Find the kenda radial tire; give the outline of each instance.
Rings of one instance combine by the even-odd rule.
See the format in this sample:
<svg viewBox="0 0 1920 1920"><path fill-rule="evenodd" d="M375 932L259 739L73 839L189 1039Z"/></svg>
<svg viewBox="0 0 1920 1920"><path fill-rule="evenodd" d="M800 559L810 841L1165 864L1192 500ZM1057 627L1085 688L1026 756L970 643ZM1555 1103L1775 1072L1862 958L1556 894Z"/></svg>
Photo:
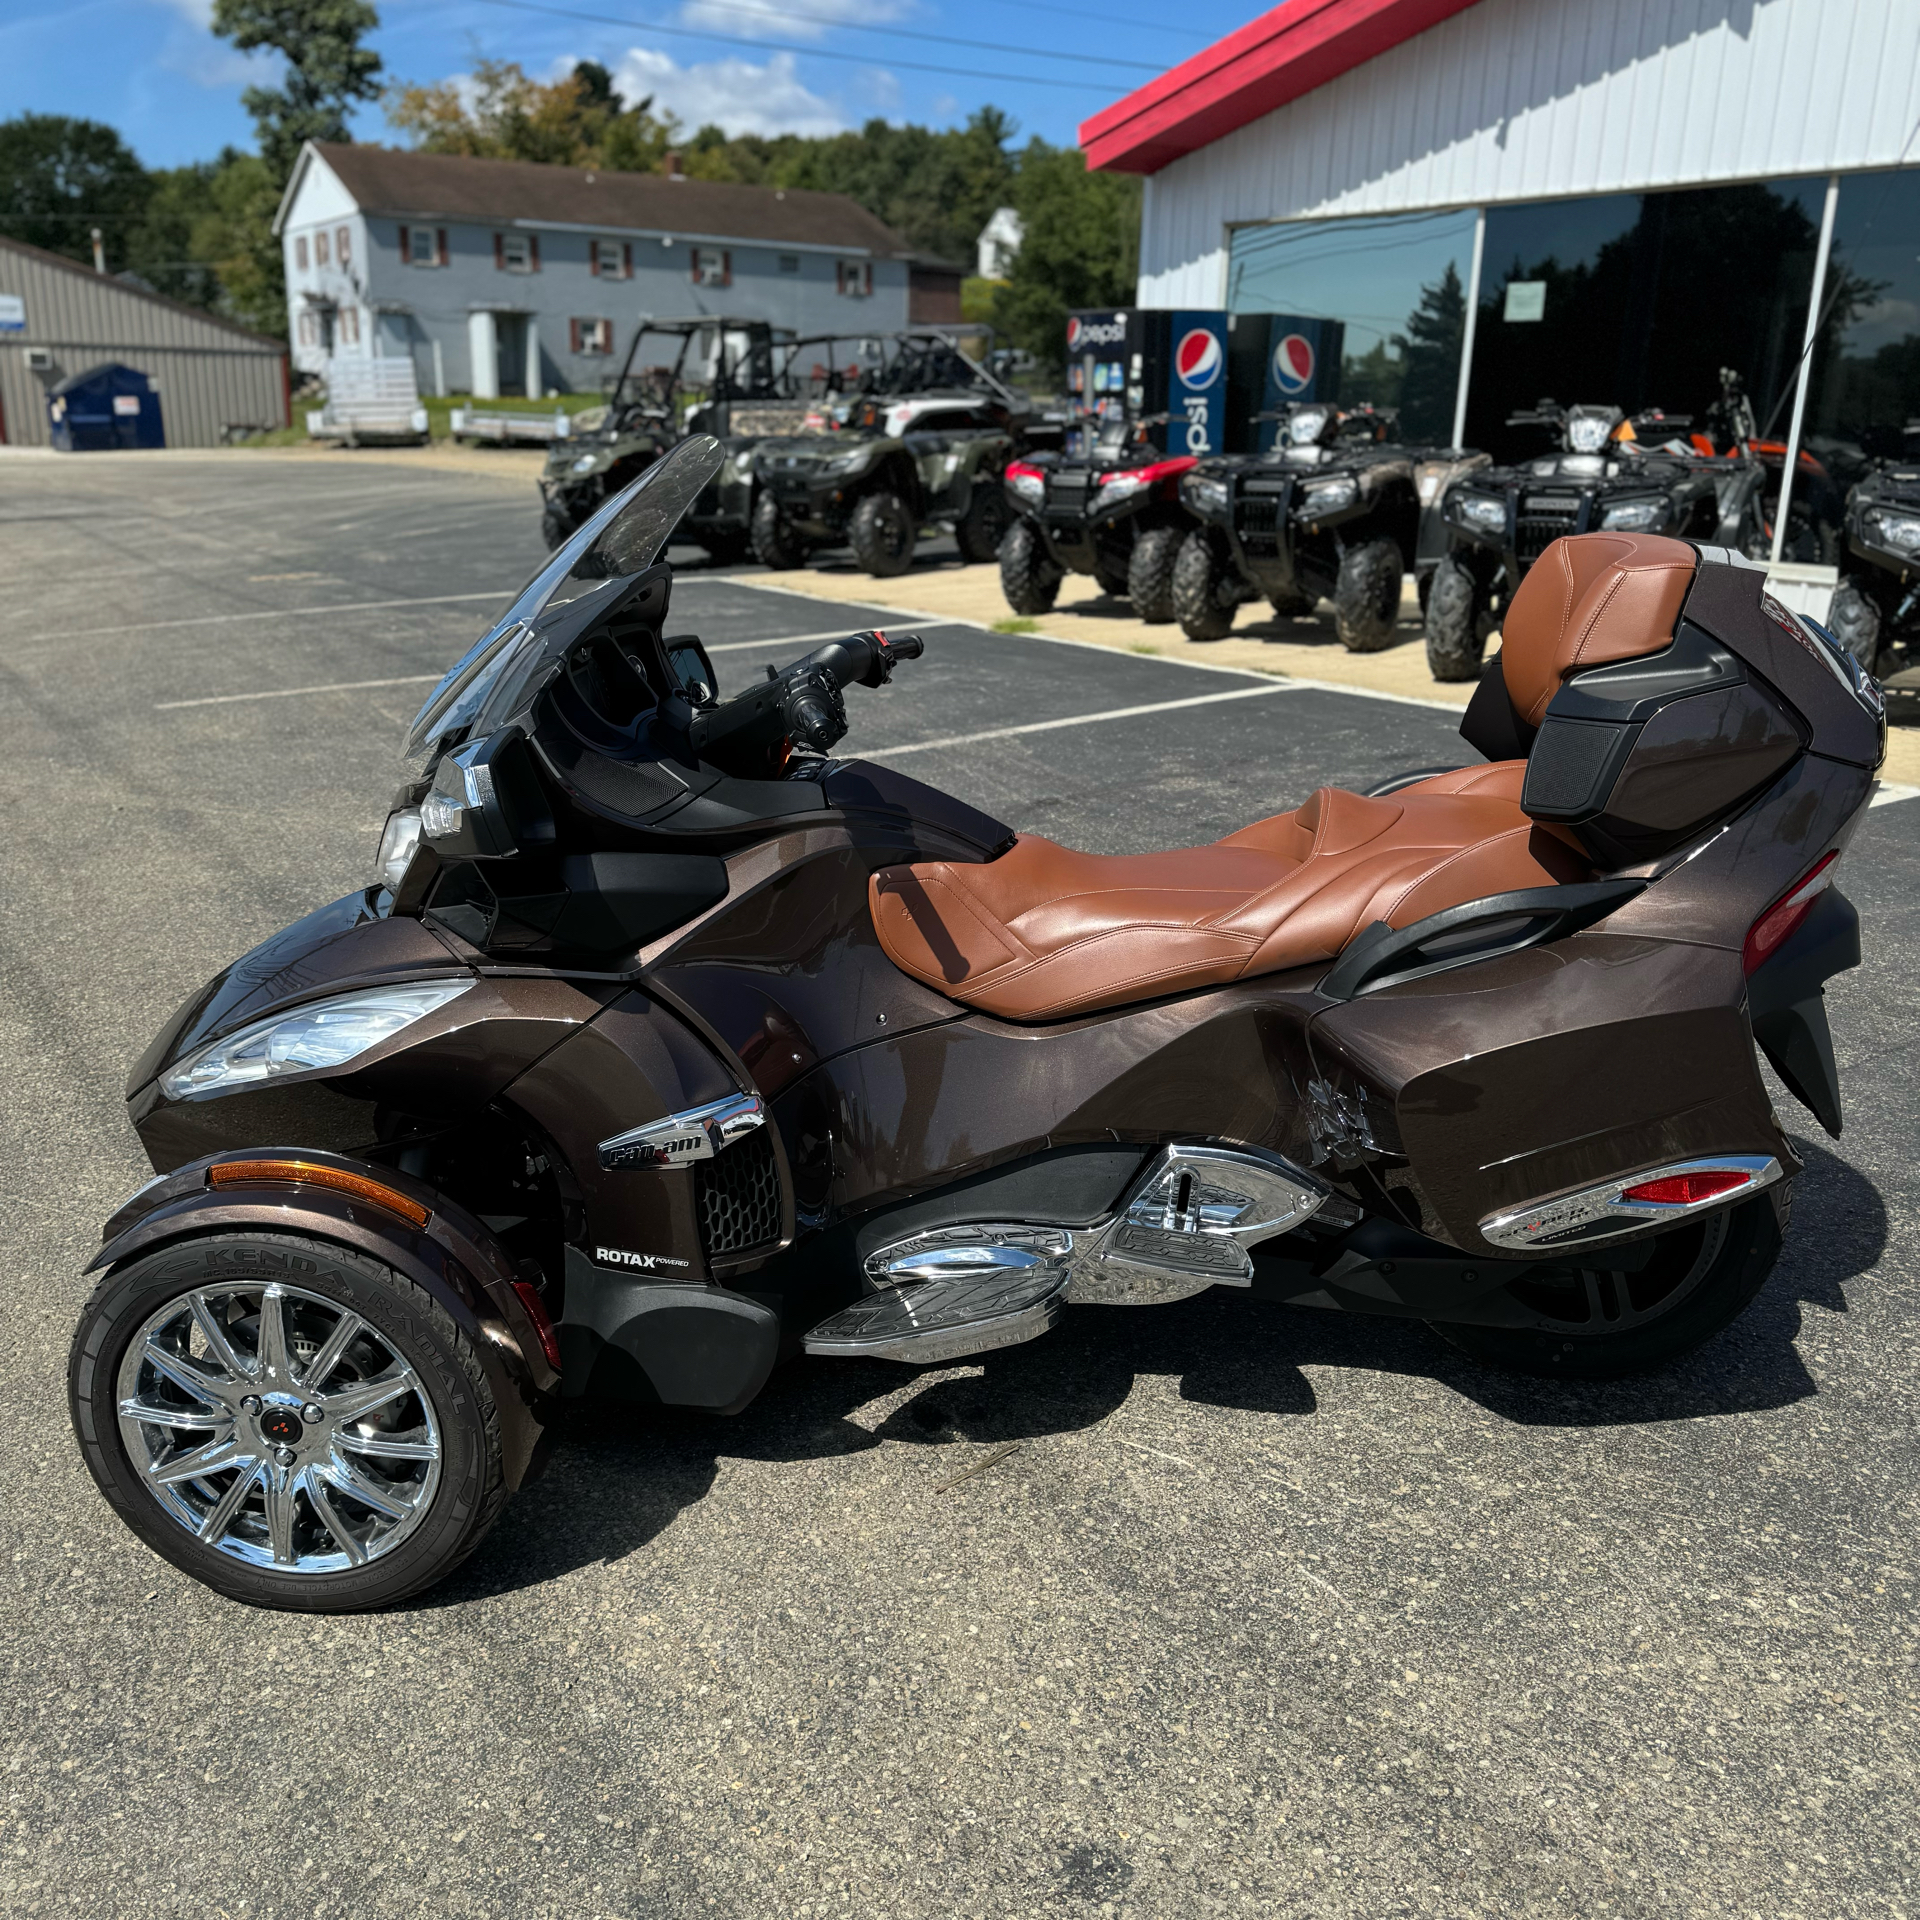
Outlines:
<svg viewBox="0 0 1920 1920"><path fill-rule="evenodd" d="M1835 591L1826 625L1842 645L1865 670L1872 673L1880 651L1881 617L1875 602L1853 580L1842 580Z"/></svg>
<svg viewBox="0 0 1920 1920"><path fill-rule="evenodd" d="M1053 608L1063 579L1063 571L1048 558L1041 541L1028 522L1016 517L1003 537L997 554L1003 594L1014 614L1032 616L1045 614Z"/></svg>
<svg viewBox="0 0 1920 1920"><path fill-rule="evenodd" d="M1228 582L1227 570L1204 531L1195 529L1183 539L1175 561L1172 578L1172 609L1175 620L1189 639L1200 641L1220 640L1231 632L1237 606L1224 598Z"/></svg>
<svg viewBox="0 0 1920 1920"><path fill-rule="evenodd" d="M1382 538L1348 550L1343 556L1333 595L1336 636L1347 650L1361 654L1381 650L1392 643L1400 598L1403 564L1397 543Z"/></svg>
<svg viewBox="0 0 1920 1920"><path fill-rule="evenodd" d="M1756 1297L1778 1258L1790 1209L1789 1193L1777 1187L1732 1209L1708 1214L1659 1236L1647 1266L1632 1274L1604 1268L1605 1248L1593 1249L1594 1268L1541 1268L1540 1278L1510 1282L1507 1290L1547 1323L1537 1328L1497 1328L1434 1323L1436 1332L1477 1359L1506 1370L1540 1376L1599 1381L1653 1372L1679 1361L1729 1325Z"/></svg>
<svg viewBox="0 0 1920 1920"><path fill-rule="evenodd" d="M1174 619L1173 574L1186 533L1178 528L1149 528L1138 535L1129 560L1127 594L1137 616L1147 624L1164 624Z"/></svg>
<svg viewBox="0 0 1920 1920"><path fill-rule="evenodd" d="M775 571L794 570L804 565L808 556L808 545L782 513L776 499L770 494L763 494L755 505L751 519L750 542L754 555L765 566Z"/></svg>
<svg viewBox="0 0 1920 1920"><path fill-rule="evenodd" d="M1470 571L1451 560L1442 560L1431 577L1424 622L1427 659L1434 680L1442 682L1464 682L1478 679L1485 642L1481 626L1478 588Z"/></svg>
<svg viewBox="0 0 1920 1920"><path fill-rule="evenodd" d="M887 491L866 495L856 506L848 527L849 544L857 563L873 577L897 577L911 569L917 532L911 511L901 496Z"/></svg>
<svg viewBox="0 0 1920 1920"><path fill-rule="evenodd" d="M174 1565L228 1598L290 1611L349 1612L390 1607L443 1579L478 1546L506 1501L498 1411L474 1347L443 1307L406 1277L361 1254L307 1236L226 1232L173 1243L110 1270L85 1306L69 1358L70 1411L86 1465L108 1501L142 1540Z"/></svg>
<svg viewBox="0 0 1920 1920"><path fill-rule="evenodd" d="M999 480L983 480L975 485L967 510L956 522L954 530L956 544L963 559L970 563L986 563L995 561L1013 515Z"/></svg>

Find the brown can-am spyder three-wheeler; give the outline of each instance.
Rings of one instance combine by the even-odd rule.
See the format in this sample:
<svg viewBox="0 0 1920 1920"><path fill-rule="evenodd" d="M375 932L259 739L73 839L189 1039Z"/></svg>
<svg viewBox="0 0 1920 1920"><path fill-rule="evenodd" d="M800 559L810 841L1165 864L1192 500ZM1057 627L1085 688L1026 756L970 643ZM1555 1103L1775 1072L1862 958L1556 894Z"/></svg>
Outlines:
<svg viewBox="0 0 1920 1920"><path fill-rule="evenodd" d="M158 1552L225 1594L277 1607L335 1610L389 1605L457 1565L534 1471L555 1401L588 1394L738 1413L791 1353L939 1363L1041 1336L1065 1313L1176 1300L1217 1285L1327 1308L1420 1317L1487 1362L1580 1378L1661 1366L1707 1340L1753 1298L1780 1250L1796 1159L1759 1075L1754 1042L1830 1132L1841 1118L1821 986L1859 958L1857 917L1831 881L1881 760L1885 724L1873 686L1828 638L1766 597L1762 573L1719 549L1606 533L1560 541L1528 575L1461 730L1485 763L1360 794L1329 787L1206 848L1107 858L1056 846L883 767L837 757L848 685L883 686L922 646L870 632L833 643L724 701L699 641L669 637L668 534L722 459L717 442L691 438L594 515L432 694L408 742L424 769L387 821L378 884L312 914L232 965L171 1018L130 1076L129 1112L158 1175L111 1218L71 1357L71 1409L90 1469L117 1512Z"/></svg>

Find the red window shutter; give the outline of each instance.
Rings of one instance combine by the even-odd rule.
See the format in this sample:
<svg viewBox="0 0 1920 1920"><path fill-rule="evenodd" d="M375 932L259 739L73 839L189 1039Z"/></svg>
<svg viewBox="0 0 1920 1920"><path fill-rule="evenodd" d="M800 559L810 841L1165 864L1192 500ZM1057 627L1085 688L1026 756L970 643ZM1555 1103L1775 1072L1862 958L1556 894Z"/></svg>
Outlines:
<svg viewBox="0 0 1920 1920"><path fill-rule="evenodd" d="M842 295L846 293L846 264L843 260L836 263L836 293Z"/></svg>
<svg viewBox="0 0 1920 1920"><path fill-rule="evenodd" d="M633 271L632 251L631 243L623 243L623 268L622 277L630 279Z"/></svg>
<svg viewBox="0 0 1920 1920"><path fill-rule="evenodd" d="M577 355L582 351L582 322L577 318L573 318L569 320L570 340L570 351Z"/></svg>
<svg viewBox="0 0 1920 1920"><path fill-rule="evenodd" d="M496 232L493 237L495 266L497 271L504 271L505 265L504 235Z"/></svg>
<svg viewBox="0 0 1920 1920"><path fill-rule="evenodd" d="M730 250L722 250L722 275L721 284L725 287L731 287L731 261Z"/></svg>
<svg viewBox="0 0 1920 1920"><path fill-rule="evenodd" d="M436 229L437 237L437 264L443 267L447 266L449 262L448 237L446 228Z"/></svg>
<svg viewBox="0 0 1920 1920"><path fill-rule="evenodd" d="M589 240L589 262L590 274L594 277L599 277L601 273L599 242Z"/></svg>
<svg viewBox="0 0 1920 1920"><path fill-rule="evenodd" d="M701 251L697 248L689 248L690 268L690 279L694 284L698 285L701 268Z"/></svg>
<svg viewBox="0 0 1920 1920"><path fill-rule="evenodd" d="M540 256L538 235L529 235L529 260L530 270L536 272L540 271Z"/></svg>
<svg viewBox="0 0 1920 1920"><path fill-rule="evenodd" d="M411 264L410 228L402 224L398 229L400 255L402 264Z"/></svg>

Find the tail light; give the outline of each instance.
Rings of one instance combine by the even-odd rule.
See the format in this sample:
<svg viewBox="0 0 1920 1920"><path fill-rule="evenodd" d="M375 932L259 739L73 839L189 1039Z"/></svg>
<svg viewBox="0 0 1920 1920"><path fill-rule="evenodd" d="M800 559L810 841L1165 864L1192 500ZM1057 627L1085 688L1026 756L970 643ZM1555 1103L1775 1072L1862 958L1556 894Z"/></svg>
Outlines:
<svg viewBox="0 0 1920 1920"><path fill-rule="evenodd" d="M1770 1187L1784 1176L1780 1163L1772 1156L1731 1154L1667 1164L1491 1215L1478 1222L1481 1235L1492 1244L1522 1253L1560 1247L1571 1249L1614 1239L1654 1226L1674 1223L1711 1206Z"/></svg>
<svg viewBox="0 0 1920 1920"><path fill-rule="evenodd" d="M1690 1207L1750 1185L1752 1176L1748 1171L1729 1168L1679 1173L1644 1181L1623 1189L1619 1197L1623 1201L1662 1206Z"/></svg>
<svg viewBox="0 0 1920 1920"><path fill-rule="evenodd" d="M1805 877L1770 905L1754 922L1743 945L1743 965L1748 976L1771 957L1803 923L1820 894L1832 883L1832 870L1840 855L1837 850L1824 856Z"/></svg>
<svg viewBox="0 0 1920 1920"><path fill-rule="evenodd" d="M512 1283L513 1290L527 1311L547 1362L557 1374L562 1371L560 1350L556 1330L538 1290L529 1281L519 1280Z"/></svg>

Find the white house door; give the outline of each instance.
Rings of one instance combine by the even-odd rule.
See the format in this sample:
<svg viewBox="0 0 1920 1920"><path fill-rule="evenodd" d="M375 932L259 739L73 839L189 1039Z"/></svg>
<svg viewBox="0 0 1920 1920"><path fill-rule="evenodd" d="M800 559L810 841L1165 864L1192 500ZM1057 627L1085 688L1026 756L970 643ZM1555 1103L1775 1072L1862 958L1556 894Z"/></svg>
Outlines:
<svg viewBox="0 0 1920 1920"><path fill-rule="evenodd" d="M469 315L470 391L476 399L497 399L501 392L496 346L495 314L481 311Z"/></svg>

